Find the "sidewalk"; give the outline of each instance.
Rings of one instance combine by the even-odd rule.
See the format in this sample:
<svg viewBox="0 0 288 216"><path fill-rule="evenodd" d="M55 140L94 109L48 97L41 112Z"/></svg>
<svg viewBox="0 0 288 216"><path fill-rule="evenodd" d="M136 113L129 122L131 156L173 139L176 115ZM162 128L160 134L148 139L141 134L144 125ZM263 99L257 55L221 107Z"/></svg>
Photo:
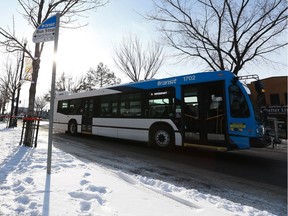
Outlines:
<svg viewBox="0 0 288 216"><path fill-rule="evenodd" d="M273 144L272 144L268 146L267 145L267 149L276 150L274 151L282 152L286 152L287 154L287 150L288 140L281 139L281 143L279 144L274 144L274 148L273 149Z"/></svg>

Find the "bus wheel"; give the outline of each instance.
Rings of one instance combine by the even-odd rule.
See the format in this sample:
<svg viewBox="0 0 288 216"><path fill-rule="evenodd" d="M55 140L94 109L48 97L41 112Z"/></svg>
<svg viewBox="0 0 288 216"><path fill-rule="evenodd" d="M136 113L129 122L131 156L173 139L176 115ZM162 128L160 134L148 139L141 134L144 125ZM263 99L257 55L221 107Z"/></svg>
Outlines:
<svg viewBox="0 0 288 216"><path fill-rule="evenodd" d="M68 130L71 135L76 135L77 133L77 122L74 120L73 120L69 122L68 126Z"/></svg>
<svg viewBox="0 0 288 216"><path fill-rule="evenodd" d="M158 148L159 149L168 149L172 148L173 138L171 130L166 126L157 126L152 132L151 141L154 147Z"/></svg>

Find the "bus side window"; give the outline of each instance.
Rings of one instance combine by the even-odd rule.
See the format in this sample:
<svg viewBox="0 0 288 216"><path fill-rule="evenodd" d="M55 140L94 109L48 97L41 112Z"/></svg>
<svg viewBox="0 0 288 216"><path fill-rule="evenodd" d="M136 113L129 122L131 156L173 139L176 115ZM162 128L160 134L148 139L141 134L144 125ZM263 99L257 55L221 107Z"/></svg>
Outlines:
<svg viewBox="0 0 288 216"><path fill-rule="evenodd" d="M140 117L142 114L142 107L141 94L139 93L132 93L130 94L122 95L121 99L120 100L120 116L123 117Z"/></svg>
<svg viewBox="0 0 288 216"><path fill-rule="evenodd" d="M70 100L69 103L69 114L72 115L76 115L80 114L81 100L82 99L72 99L74 100Z"/></svg>
<svg viewBox="0 0 288 216"><path fill-rule="evenodd" d="M59 101L58 104L58 110L57 111L62 114L68 114L69 112L69 110L68 105L69 105L68 101Z"/></svg>
<svg viewBox="0 0 288 216"><path fill-rule="evenodd" d="M100 116L105 117L106 117L110 116L109 107L109 103L105 102L107 103L101 103L101 112Z"/></svg>
<svg viewBox="0 0 288 216"><path fill-rule="evenodd" d="M73 115L74 113L75 115L76 110L74 104L70 104L69 107L69 114Z"/></svg>
<svg viewBox="0 0 288 216"><path fill-rule="evenodd" d="M100 97L102 98L95 103L98 104L98 109L94 108L96 109L94 114L95 116L106 117L116 117L117 115L117 108L118 110L117 103L117 96L113 95L112 96L110 95L111 96L106 96Z"/></svg>
<svg viewBox="0 0 288 216"><path fill-rule="evenodd" d="M222 101L223 103L223 99L222 95L216 95L212 94L211 97L211 99L209 107L208 117L218 117L223 114L223 106Z"/></svg>
<svg viewBox="0 0 288 216"><path fill-rule="evenodd" d="M185 117L196 119L200 118L199 117L198 99L198 96L196 95L194 96L185 96L184 99L185 104L184 105L184 113Z"/></svg>
<svg viewBox="0 0 288 216"><path fill-rule="evenodd" d="M148 107L146 109L145 114L147 117L158 118L166 118L173 117L174 115L173 109L174 99L174 93L173 89L157 89L159 90L154 90L150 92L148 92L147 97L147 102L146 102Z"/></svg>
<svg viewBox="0 0 288 216"><path fill-rule="evenodd" d="M230 106L231 116L237 118L242 118L249 117L250 115L250 114L247 102L241 90L238 86L234 84L235 85L230 85L229 88Z"/></svg>

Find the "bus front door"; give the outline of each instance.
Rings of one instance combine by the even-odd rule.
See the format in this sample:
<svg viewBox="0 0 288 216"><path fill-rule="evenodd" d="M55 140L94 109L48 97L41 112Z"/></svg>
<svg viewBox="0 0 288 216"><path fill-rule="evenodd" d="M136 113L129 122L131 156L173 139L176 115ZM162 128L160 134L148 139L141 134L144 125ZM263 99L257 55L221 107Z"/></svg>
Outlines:
<svg viewBox="0 0 288 216"><path fill-rule="evenodd" d="M225 111L224 82L221 81L206 83L199 85L193 85L183 86L183 116L183 123L184 146L198 146L216 148L220 150L225 150L227 146L226 141L225 134L226 126Z"/></svg>
<svg viewBox="0 0 288 216"><path fill-rule="evenodd" d="M91 99L83 99L83 106L82 121L81 132L84 133L91 134L92 132L92 127L93 109L93 100Z"/></svg>

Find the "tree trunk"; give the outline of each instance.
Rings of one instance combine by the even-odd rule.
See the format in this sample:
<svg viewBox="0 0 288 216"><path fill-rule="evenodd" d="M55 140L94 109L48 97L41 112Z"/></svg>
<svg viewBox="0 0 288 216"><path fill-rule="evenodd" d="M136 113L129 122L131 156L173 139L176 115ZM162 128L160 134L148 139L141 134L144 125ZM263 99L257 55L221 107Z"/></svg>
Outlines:
<svg viewBox="0 0 288 216"><path fill-rule="evenodd" d="M12 95L11 105L10 116L9 123L8 127L11 128L15 126L14 118L13 116L14 110L15 96L16 92L17 91L13 90Z"/></svg>
<svg viewBox="0 0 288 216"><path fill-rule="evenodd" d="M6 102L4 101L2 106L2 110L1 114L4 115L5 113Z"/></svg>
<svg viewBox="0 0 288 216"><path fill-rule="evenodd" d="M37 84L38 74L40 67L40 45L38 42L35 46L35 56L32 64L33 68L32 78L30 87L29 92L29 98L28 113L28 117L34 117L34 108L36 92L36 88ZM34 129L33 124L33 120L27 120L26 126L26 130L24 140L24 145L32 147L33 143L33 131Z"/></svg>

